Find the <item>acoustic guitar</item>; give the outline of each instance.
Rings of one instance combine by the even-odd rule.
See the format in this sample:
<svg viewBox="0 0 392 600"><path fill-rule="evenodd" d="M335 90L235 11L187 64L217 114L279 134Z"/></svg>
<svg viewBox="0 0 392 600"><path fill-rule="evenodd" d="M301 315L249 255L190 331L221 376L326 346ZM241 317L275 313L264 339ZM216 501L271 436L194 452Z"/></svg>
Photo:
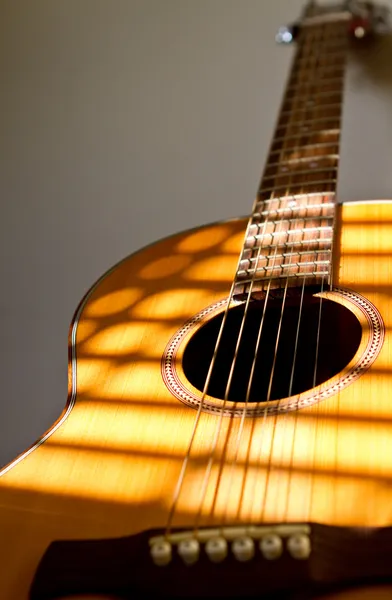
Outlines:
<svg viewBox="0 0 392 600"><path fill-rule="evenodd" d="M277 40L282 43L296 42L296 50L266 164L249 219L232 219L173 235L124 259L99 279L84 297L75 313L69 335L69 396L62 416L35 444L2 470L0 481L0 600L50 600L56 598L345 598L392 598L392 202L380 201L337 204L336 193L346 58L387 29L386 10L367 2L348 1L327 9L311 2L296 25L279 29Z"/></svg>

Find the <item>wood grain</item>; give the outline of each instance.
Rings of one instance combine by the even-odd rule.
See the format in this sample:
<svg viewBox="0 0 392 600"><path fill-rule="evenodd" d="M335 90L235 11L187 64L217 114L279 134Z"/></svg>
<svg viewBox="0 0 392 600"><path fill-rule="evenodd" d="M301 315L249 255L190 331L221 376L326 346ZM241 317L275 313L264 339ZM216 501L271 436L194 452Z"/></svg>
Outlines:
<svg viewBox="0 0 392 600"><path fill-rule="evenodd" d="M29 585L44 549L53 539L78 539L125 535L166 524L174 490L193 427L196 412L171 396L161 377L160 360L168 341L193 314L228 295L245 231L245 220L235 220L176 235L150 246L120 263L87 296L76 328L76 374L75 405L64 423L47 440L0 478L0 587L2 600L27 600ZM232 470L239 419L224 419L205 502L201 505L201 488L218 417L202 414L174 521L175 526L191 527L200 512L200 523L284 521L308 521L349 526L383 526L392 524L392 452L391 355L392 203L345 205L341 210L334 282L363 294L379 309L386 325L386 337L381 353L372 367L359 380L325 402L291 415L246 421L237 462Z"/></svg>

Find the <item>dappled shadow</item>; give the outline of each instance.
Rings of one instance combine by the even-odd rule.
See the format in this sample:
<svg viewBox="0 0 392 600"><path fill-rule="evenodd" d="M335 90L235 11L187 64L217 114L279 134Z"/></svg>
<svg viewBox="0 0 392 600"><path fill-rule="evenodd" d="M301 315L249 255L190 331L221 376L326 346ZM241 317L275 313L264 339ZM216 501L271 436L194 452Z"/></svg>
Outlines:
<svg viewBox="0 0 392 600"><path fill-rule="evenodd" d="M86 452L100 455L104 458L106 454L110 454L139 457L140 459L153 457L162 461L168 460L182 463L184 456L177 452L161 451L158 456L154 450L133 448L108 446L105 447L99 444L63 443L48 441L48 451L64 450L73 453ZM297 463L294 467L290 464L276 463L276 467L282 474L289 472L320 477L326 476L338 479L354 479L371 480L376 479L381 483L390 485L392 481L392 473L376 475L354 467L350 470L344 468L334 469L323 466L303 465ZM255 459L247 460L241 457L235 461L236 468L259 469L263 473L269 466L269 457L263 457L259 461ZM207 448L203 454L193 457L191 467L204 470L210 457ZM232 462L225 455L230 439L229 434L226 438L226 445L223 449L223 459L216 458L217 463L222 471L226 468L231 468ZM191 522L194 515L193 510L188 515Z"/></svg>
<svg viewBox="0 0 392 600"><path fill-rule="evenodd" d="M129 454L143 461L143 457L156 455L157 459L179 461L186 451L186 442L182 443L181 452L157 446L138 448L136 442L131 442L133 434L132 427L140 426L140 436L149 429L148 419L156 420L160 424L151 429L148 439L164 437L165 423L176 432L182 420L189 431L195 416L195 411L182 405L164 386L160 373L162 354L171 337L198 311L217 299L228 296L245 233L246 219L241 219L173 236L126 259L105 275L83 301L73 326L74 342L71 370L76 369L77 392L74 419L58 431L59 435L46 441L48 448L78 449L83 453ZM322 421L330 427L360 427L364 424L389 429L392 417L385 409L379 414L375 414L373 407L363 404L360 411L347 410L340 404L335 410L323 411ZM105 424L113 428L119 410L123 424L129 420L129 445L125 442L127 434L123 431L118 442L113 436L112 445ZM228 464L233 462L233 446L238 427L230 424L224 434L226 442L218 450L224 458L228 439L230 448ZM363 223L360 218L347 216L344 222L357 238L356 227L362 231L375 227L376 223ZM375 377L390 378L389 364L371 367ZM365 295L374 291L374 284L369 280L365 282L356 282L355 289ZM88 421L91 415L93 424L87 427L91 439L88 444L84 438L84 429L75 425L77 419ZM206 444L200 456L191 457L196 467L207 460L210 445ZM300 423L311 423L317 418L313 412L300 411ZM390 284L377 285L377 292L391 296ZM361 259L357 252L344 248L345 258L352 256ZM249 457L249 466L265 465L265 457L257 463ZM371 256L388 256L388 247ZM392 221L383 220L383 230L390 229ZM243 455L234 461L240 465L245 464ZM336 260L340 260L338 247ZM78 442L78 434L84 439ZM387 324L387 335L391 327ZM361 477L361 471L354 476Z"/></svg>
<svg viewBox="0 0 392 600"><path fill-rule="evenodd" d="M173 236L122 261L92 289L81 304L71 329L70 398L76 403L62 426L25 460L0 479L0 503L5 540L26 535L36 536L37 556L52 539L82 538L126 535L167 525L184 459L188 455L187 467L173 517L175 526L267 521L298 521L314 519L337 524L386 524L392 520L389 498L392 481L392 462L388 451L392 442L392 412L386 392L392 382L388 353L361 380L358 396L337 394L319 405L285 415L245 420L202 414L189 455L188 449L198 412L171 395L161 376L161 358L169 341L195 314L229 294L247 222L243 219L189 234ZM366 232L369 249L365 256L388 258L392 250L392 235L389 246L375 247L372 241L377 223L365 224L354 218L347 221L355 247L336 248L337 261L361 260L359 232ZM391 298L388 266L381 282L376 285L370 274L359 273L354 289L365 295L381 295L388 304ZM385 314L386 336L389 341L392 324ZM392 222L382 222L385 241Z"/></svg>

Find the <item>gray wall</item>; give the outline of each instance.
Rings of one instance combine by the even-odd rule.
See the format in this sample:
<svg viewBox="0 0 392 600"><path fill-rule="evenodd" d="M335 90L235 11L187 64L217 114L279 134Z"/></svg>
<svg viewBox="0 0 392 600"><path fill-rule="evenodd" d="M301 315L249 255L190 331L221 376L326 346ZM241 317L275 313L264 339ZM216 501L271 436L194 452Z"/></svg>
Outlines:
<svg viewBox="0 0 392 600"><path fill-rule="evenodd" d="M1 341L0 465L7 462L33 442L59 415L66 401L68 327L78 301L94 281L115 262L140 247L168 234L207 222L249 212L267 150L293 49L275 47L274 36L277 26L298 16L303 0L1 0L0 5L0 73L1 293L0 297ZM392 45L387 39L366 61L367 68L350 67L346 105L340 185L340 199L392 198L392 78L389 67L392 59Z"/></svg>

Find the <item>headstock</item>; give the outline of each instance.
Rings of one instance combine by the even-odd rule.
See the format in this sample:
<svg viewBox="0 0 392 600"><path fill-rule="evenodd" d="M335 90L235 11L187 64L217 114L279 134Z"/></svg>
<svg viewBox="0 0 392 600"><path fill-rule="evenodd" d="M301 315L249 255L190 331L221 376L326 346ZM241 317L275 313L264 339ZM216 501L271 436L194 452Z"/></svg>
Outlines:
<svg viewBox="0 0 392 600"><path fill-rule="evenodd" d="M359 39L370 36L384 34L391 31L390 20L390 9L386 6L377 4L372 2L360 0L344 0L338 3L319 4L316 0L310 0L306 6L299 20L292 25L279 28L276 38L277 43L287 44L293 42L301 29L307 27L314 25L327 23L347 21L347 26L348 34L355 38Z"/></svg>

